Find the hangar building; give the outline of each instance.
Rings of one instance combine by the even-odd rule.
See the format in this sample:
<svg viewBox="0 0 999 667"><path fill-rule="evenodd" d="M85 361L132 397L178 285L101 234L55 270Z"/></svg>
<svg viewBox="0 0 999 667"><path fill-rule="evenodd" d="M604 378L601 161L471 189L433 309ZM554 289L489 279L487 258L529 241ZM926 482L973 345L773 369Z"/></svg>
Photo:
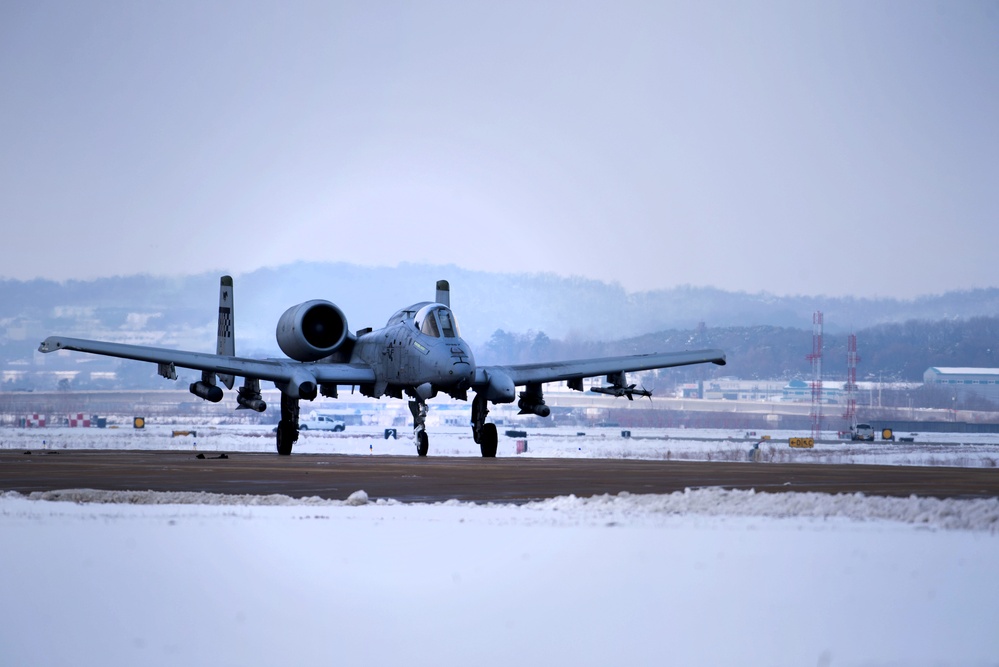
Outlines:
<svg viewBox="0 0 999 667"><path fill-rule="evenodd" d="M930 367L924 373L924 384L937 386L943 389L952 390L957 394L963 394L973 393L993 401L999 401L999 369L991 368L935 367Z"/></svg>

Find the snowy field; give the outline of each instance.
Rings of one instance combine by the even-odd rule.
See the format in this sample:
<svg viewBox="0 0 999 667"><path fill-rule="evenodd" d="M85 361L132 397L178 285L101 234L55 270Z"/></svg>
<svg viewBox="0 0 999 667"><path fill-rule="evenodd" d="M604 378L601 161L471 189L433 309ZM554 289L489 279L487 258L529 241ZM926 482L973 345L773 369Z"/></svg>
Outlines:
<svg viewBox="0 0 999 667"><path fill-rule="evenodd" d="M0 665L836 665L999 665L999 500L933 500L702 490L666 495L559 498L520 506L370 502L360 488L347 502L269 497L79 491L36 495L0 494ZM576 436L576 430L528 432L528 455L743 460L750 445L743 433L634 431L628 439L616 429ZM32 449L73 447L273 451L269 429L197 427L197 436L172 436L172 428L1 430L0 447ZM814 450L790 450L781 432L761 448L769 460L994 466L999 446L990 436L935 436L935 444L818 444ZM350 429L344 434L304 434L295 451L414 455L409 439L385 440L379 430ZM463 429L433 431L431 455L476 455L476 447ZM501 438L500 456L515 456L515 439Z"/></svg>
<svg viewBox="0 0 999 667"><path fill-rule="evenodd" d="M787 439L810 434L796 431L758 431L754 437L741 430L702 429L629 429L631 437L622 437L622 428L558 428L526 429L527 437L506 437L502 426L497 456L567 457L721 461L744 461L753 445L767 435L771 439L760 444L759 460L764 462L841 463L983 467L999 467L999 434L959 434L955 433L897 434L914 438L915 442L853 442L838 440L835 433L825 433L812 449L791 449ZM182 450L213 452L275 452L273 426L147 425L142 431L127 427L102 429L58 427L0 429L0 448L31 450L58 449L115 449ZM384 438L384 427L351 427L341 433L304 431L294 449L295 453L369 454L413 456L415 451L410 428L398 428L398 439ZM430 429L430 456L479 456L479 447L473 441L469 427L441 426ZM527 441L527 453L517 455L517 440ZM195 434L175 436L175 432Z"/></svg>

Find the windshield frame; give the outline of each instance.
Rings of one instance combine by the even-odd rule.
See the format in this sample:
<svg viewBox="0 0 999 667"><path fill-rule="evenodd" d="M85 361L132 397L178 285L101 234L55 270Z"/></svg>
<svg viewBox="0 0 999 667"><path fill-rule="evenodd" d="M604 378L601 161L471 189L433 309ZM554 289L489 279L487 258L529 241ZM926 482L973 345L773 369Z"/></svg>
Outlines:
<svg viewBox="0 0 999 667"><path fill-rule="evenodd" d="M414 326L424 334L434 338L454 339L460 337L460 328L453 312L448 307L441 304L430 304L420 309L414 317Z"/></svg>

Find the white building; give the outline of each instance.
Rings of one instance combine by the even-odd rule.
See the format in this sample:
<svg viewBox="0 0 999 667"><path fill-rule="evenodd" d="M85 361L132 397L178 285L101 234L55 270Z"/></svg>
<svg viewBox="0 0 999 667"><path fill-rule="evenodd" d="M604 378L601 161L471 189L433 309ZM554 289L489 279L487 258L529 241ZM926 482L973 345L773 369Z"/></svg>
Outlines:
<svg viewBox="0 0 999 667"><path fill-rule="evenodd" d="M953 391L955 395L963 395L972 393L994 401L999 401L999 369L991 368L940 367L930 367L924 373L924 384L930 386L936 386L949 391Z"/></svg>

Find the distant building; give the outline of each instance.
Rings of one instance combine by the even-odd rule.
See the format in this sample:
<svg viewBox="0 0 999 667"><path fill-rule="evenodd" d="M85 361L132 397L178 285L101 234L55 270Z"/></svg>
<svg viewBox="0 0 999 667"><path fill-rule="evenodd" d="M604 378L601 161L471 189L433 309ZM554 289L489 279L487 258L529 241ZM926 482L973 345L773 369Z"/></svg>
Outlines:
<svg viewBox="0 0 999 667"><path fill-rule="evenodd" d="M934 386L954 392L955 396L972 393L994 401L999 401L999 369L988 368L931 367L924 372L924 384L928 386Z"/></svg>
<svg viewBox="0 0 999 667"><path fill-rule="evenodd" d="M810 381L794 380L787 382L780 380L741 380L734 378L719 378L697 383L686 383L679 388L678 398L703 398L709 400L726 400L774 402L810 403L812 399L812 390ZM846 401L845 382L827 380L822 383L822 402L828 404L842 404Z"/></svg>
<svg viewBox="0 0 999 667"><path fill-rule="evenodd" d="M710 400L772 401L780 400L783 382L776 380L765 381L755 380L741 380L734 378L719 378L696 383L687 383L678 388L677 397L682 398L702 398Z"/></svg>
<svg viewBox="0 0 999 667"><path fill-rule="evenodd" d="M789 382L782 389L782 401L786 402L809 403L812 399L812 383L797 379ZM821 403L828 404L840 404L845 401L844 382L826 380L822 382L821 393Z"/></svg>

